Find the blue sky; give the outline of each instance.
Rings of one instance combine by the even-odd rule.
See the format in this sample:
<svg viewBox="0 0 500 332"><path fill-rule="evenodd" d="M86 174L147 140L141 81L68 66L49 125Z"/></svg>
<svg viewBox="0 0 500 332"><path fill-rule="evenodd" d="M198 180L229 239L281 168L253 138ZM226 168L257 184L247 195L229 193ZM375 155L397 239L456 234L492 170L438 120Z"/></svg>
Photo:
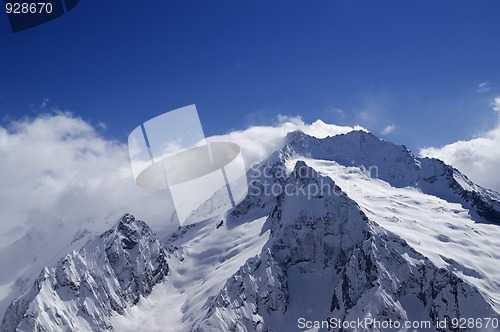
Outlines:
<svg viewBox="0 0 500 332"><path fill-rule="evenodd" d="M33 116L55 107L70 111L95 125L105 123L103 135L125 142L129 133L142 122L169 110L195 103L207 136L253 125L272 124L278 114L300 116L308 123L320 118L326 122L342 125L360 124L380 136L386 126L394 125L395 130L382 137L399 144L405 144L414 150L424 146L437 146L472 137L495 126L497 118L491 108L491 100L500 93L500 1L270 1L182 1L82 0L72 11L46 24L15 34L11 33L5 13L0 15L0 119L5 123L24 116Z"/></svg>

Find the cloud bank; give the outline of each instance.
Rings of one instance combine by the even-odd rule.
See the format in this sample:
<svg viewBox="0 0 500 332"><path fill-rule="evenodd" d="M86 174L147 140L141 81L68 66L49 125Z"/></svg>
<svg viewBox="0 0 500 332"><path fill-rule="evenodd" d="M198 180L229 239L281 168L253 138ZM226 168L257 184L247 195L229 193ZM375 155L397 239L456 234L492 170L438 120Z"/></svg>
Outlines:
<svg viewBox="0 0 500 332"><path fill-rule="evenodd" d="M500 125L498 127L486 133L481 137L476 138L466 141L458 141L438 148L434 147L421 149L420 156L434 157L442 160L458 169L465 174L476 183L499 192L500 192L500 157Z"/></svg>
<svg viewBox="0 0 500 332"><path fill-rule="evenodd" d="M64 113L53 115L45 115L32 119L26 119L9 123L0 127L0 161L2 168L0 175L0 218L1 226L0 237L1 245L5 245L18 238L29 229L42 223L61 222L66 225L111 217L118 218L120 214L130 211L136 211L139 215L152 217L151 209L160 209L166 202L150 192L137 190L131 175L126 146L120 143L106 140L100 136L95 128L81 119Z"/></svg>
<svg viewBox="0 0 500 332"><path fill-rule="evenodd" d="M495 128L482 134L475 138L465 141L459 141L440 147L431 147L420 149L420 155L422 156L438 158L458 169L469 177L474 182L487 188L500 192L500 117ZM500 97L498 96L492 100L491 104L492 110L500 114Z"/></svg>

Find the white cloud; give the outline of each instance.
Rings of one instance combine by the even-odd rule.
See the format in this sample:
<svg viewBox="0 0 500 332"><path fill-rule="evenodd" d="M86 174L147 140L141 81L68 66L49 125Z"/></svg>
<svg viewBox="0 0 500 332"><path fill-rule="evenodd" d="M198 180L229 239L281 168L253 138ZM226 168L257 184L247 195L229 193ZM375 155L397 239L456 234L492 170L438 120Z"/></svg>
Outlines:
<svg viewBox="0 0 500 332"><path fill-rule="evenodd" d="M25 119L10 123L4 127L0 126L0 162L2 166L0 176L0 246L9 244L43 219L47 222L56 221L74 225L92 219L101 220L108 216L115 220L123 213L130 212L156 225L163 224L172 212L167 194L141 189L135 185L130 166L127 144L104 139L99 132L104 124L99 124L95 127L81 119L65 112L54 115L42 115L32 119ZM319 137L344 133L362 127L344 127L327 124L319 120L311 124L307 124L299 117L279 115L276 126L254 126L242 131L236 131L211 139L232 141L240 145L248 166L253 162L262 160L275 150L282 147L286 133L299 129L309 134Z"/></svg>
<svg viewBox="0 0 500 332"><path fill-rule="evenodd" d="M107 125L103 122L98 122L96 126L97 128L97 129L101 130L105 130L107 129Z"/></svg>
<svg viewBox="0 0 500 332"><path fill-rule="evenodd" d="M393 132L394 132L394 131L397 127L396 125L392 124L387 126L382 130L381 134L383 135L387 135Z"/></svg>
<svg viewBox="0 0 500 332"><path fill-rule="evenodd" d="M500 126L481 137L475 138L468 141L458 141L439 148L425 148L420 151L420 155L438 158L449 164L457 168L475 182L481 185L495 190L500 192L500 174L498 171L500 168Z"/></svg>
<svg viewBox="0 0 500 332"><path fill-rule="evenodd" d="M479 83L476 89L477 92L481 93L486 92L492 89L491 88L489 85L489 82L485 82L487 81Z"/></svg>
<svg viewBox="0 0 500 332"><path fill-rule="evenodd" d="M420 155L423 156L438 158L458 169L469 177L474 182L487 188L500 192L500 156L500 121L494 129L482 134L477 137L467 141L459 141L440 147L431 147L420 149ZM496 97L491 104L495 112L500 112L500 97Z"/></svg>
<svg viewBox="0 0 500 332"><path fill-rule="evenodd" d="M301 117L299 116L292 116L280 114L278 114L276 118L277 122L277 125L280 125L284 123L291 123L295 125L299 125L303 124L303 121Z"/></svg>
<svg viewBox="0 0 500 332"><path fill-rule="evenodd" d="M343 118L345 117L345 113L343 109L339 108L332 108L328 111L332 114L338 117Z"/></svg>
<svg viewBox="0 0 500 332"><path fill-rule="evenodd" d="M363 127L357 126L352 127L348 126L339 126L331 124L327 124L320 120L318 120L311 124L307 124L299 117L292 117L280 115L277 117L278 123L276 126L253 126L241 131L234 131L224 135L210 137L210 140L219 141L228 141L236 143L241 147L244 158L248 166L255 162L263 160L274 151L279 149L283 146L285 137L287 133L295 130L300 130L310 135L321 138L349 132L353 130L366 130Z"/></svg>
<svg viewBox="0 0 500 332"><path fill-rule="evenodd" d="M139 189L134 184L129 165L127 145L103 139L91 125L84 121L68 114L61 113L56 115L45 115L10 123L5 127L0 127L0 161L2 171L0 175L0 243L5 246L22 235L30 228L45 220L48 222L61 221L69 227L93 219L102 220L106 217L117 218L125 212L133 212L144 218L152 218L159 213L153 211L166 204L166 200L158 198L158 194Z"/></svg>
<svg viewBox="0 0 500 332"><path fill-rule="evenodd" d="M500 96L496 96L493 100L491 104L492 107L495 112L500 112Z"/></svg>

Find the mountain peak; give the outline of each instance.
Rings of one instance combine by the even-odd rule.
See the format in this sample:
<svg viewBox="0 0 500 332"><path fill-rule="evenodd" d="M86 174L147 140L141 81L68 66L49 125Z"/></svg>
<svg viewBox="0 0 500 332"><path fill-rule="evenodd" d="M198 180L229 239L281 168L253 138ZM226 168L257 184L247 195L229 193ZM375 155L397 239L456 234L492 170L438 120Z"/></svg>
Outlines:
<svg viewBox="0 0 500 332"><path fill-rule="evenodd" d="M302 130L298 129L287 133L285 140L285 144L293 144L298 142L302 142L305 140L321 140L330 138L335 137L344 136L350 139L355 140L360 140L364 141L365 140L382 141L382 140L370 132L363 130L353 130L346 133L339 134L323 137L325 138L318 138L314 136L304 133Z"/></svg>
<svg viewBox="0 0 500 332"><path fill-rule="evenodd" d="M121 222L125 224L129 224L135 221L136 220L134 216L128 213L125 213L120 220L121 220Z"/></svg>
<svg viewBox="0 0 500 332"><path fill-rule="evenodd" d="M114 227L88 243L78 251L74 251L58 262L55 267L45 267L29 292L13 302L6 311L0 330L4 331L25 330L99 330L112 328L109 318L114 313L122 314L126 307L136 304L142 296L150 294L154 286L163 280L168 273L167 252L161 245L156 235L146 223L129 214L125 214Z"/></svg>
<svg viewBox="0 0 500 332"><path fill-rule="evenodd" d="M314 170L306 165L305 161L301 160L298 160L295 165L294 169L292 173L295 179L303 179L307 177L310 173L310 172L314 171Z"/></svg>
<svg viewBox="0 0 500 332"><path fill-rule="evenodd" d="M460 203L463 207L471 210L471 214L477 215L476 221L482 221L500 223L500 198L499 194L476 185L458 170L437 159L417 158L405 145L398 145L385 141L366 131L360 130L321 139L306 134L300 131L295 131L288 134L283 152L283 156L296 159L301 157L332 161L346 167L359 167L367 171L370 175L387 182L394 187L414 187L424 192L455 203Z"/></svg>

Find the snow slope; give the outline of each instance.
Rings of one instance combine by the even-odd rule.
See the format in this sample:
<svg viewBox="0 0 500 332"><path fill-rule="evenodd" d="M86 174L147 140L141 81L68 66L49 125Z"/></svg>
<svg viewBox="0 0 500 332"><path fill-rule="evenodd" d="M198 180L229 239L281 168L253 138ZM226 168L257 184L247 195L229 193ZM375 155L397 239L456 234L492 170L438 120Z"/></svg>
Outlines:
<svg viewBox="0 0 500 332"><path fill-rule="evenodd" d="M79 222L66 222L62 220L54 220L37 211L32 212L33 226L24 236L11 245L0 249L0 261L5 268L0 269L0 316L3 317L6 309L13 300L29 290L44 267L53 265L66 256L69 252L80 249L86 242L113 226L118 217L104 216Z"/></svg>
<svg viewBox="0 0 500 332"><path fill-rule="evenodd" d="M356 203L338 188L331 179L322 177L299 160L285 184L294 189L280 195L270 217L272 223L270 240L258 256L251 259L232 276L218 295L207 302L207 316L197 324L195 331L296 331L299 317L309 320L326 320L331 317L347 320L370 317L383 321L443 320L447 317L493 317L498 316L493 307L474 285L465 281L451 270L438 267L427 258L413 249L400 237L369 220ZM314 188L319 184L333 189L316 193ZM376 327L366 331L379 331Z"/></svg>
<svg viewBox="0 0 500 332"><path fill-rule="evenodd" d="M287 144L283 150L290 154L317 159L335 161L340 165L361 167L377 178L388 182L392 187L401 188L408 186L418 188L423 192L443 199L447 201L459 203L471 213L476 221L500 224L500 194L476 185L459 171L437 159L417 158L404 146L399 146L389 142L381 140L372 134L362 131L355 131L345 134L319 139L305 134L299 131L288 133Z"/></svg>

